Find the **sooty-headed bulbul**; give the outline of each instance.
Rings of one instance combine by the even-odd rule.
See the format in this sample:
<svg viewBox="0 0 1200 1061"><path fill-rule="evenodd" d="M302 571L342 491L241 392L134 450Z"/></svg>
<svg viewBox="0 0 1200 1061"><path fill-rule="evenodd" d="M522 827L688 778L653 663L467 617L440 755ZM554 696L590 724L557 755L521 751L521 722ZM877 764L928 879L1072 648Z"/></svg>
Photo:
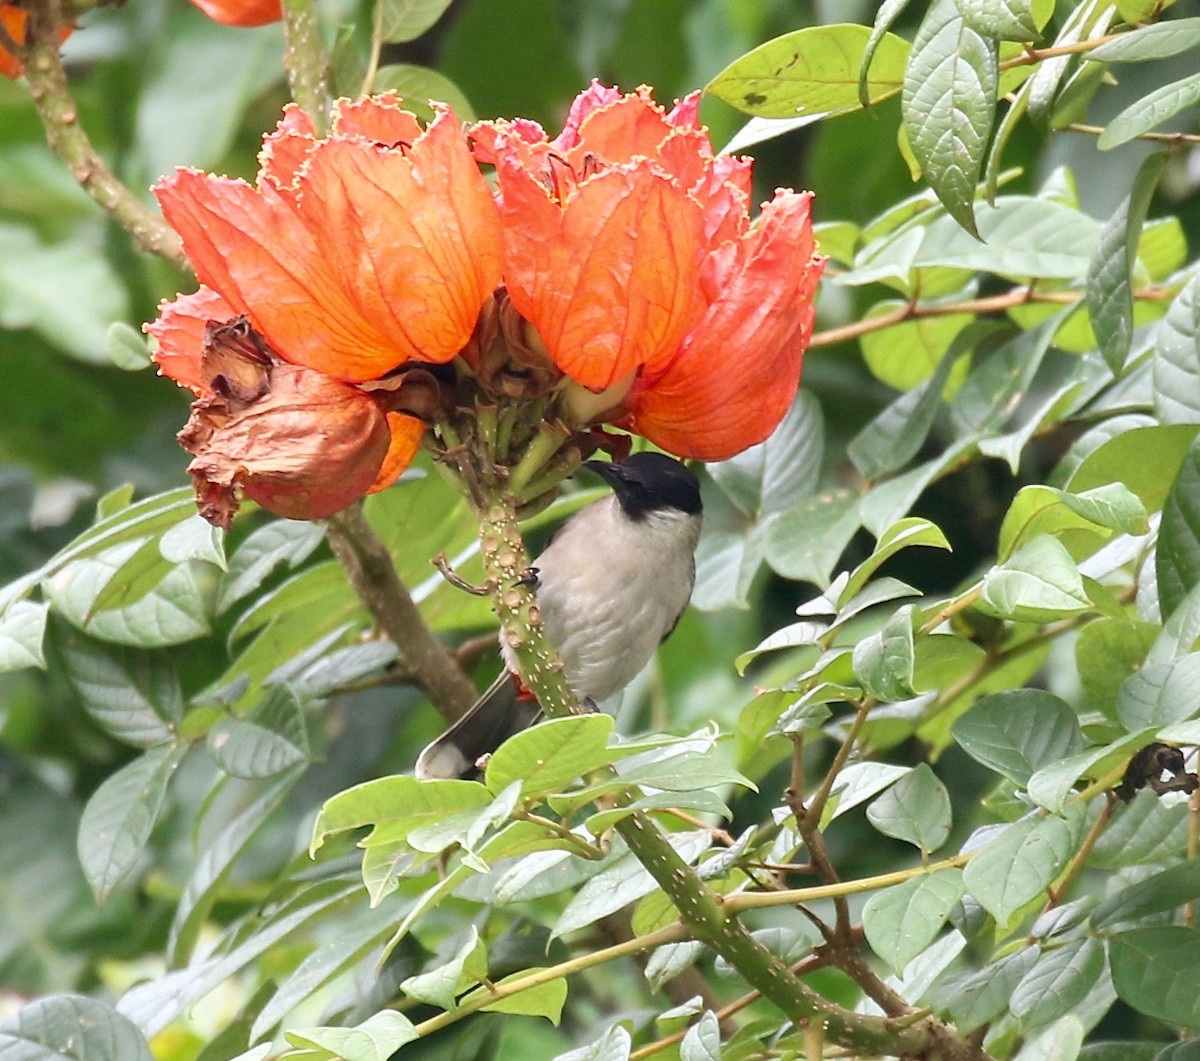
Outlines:
<svg viewBox="0 0 1200 1061"><path fill-rule="evenodd" d="M624 688L646 665L660 642L670 634L691 597L695 576L694 553L700 533L702 509L698 480L681 462L659 453L647 452L633 455L619 463L590 461L585 464L609 483L614 493L587 506L564 523L534 562L537 598L547 639L560 652L570 689L581 702L596 704ZM468 712L421 752L414 771L420 779L474 777L480 758L494 751L505 739L539 719L540 708L519 683L515 654L501 639L505 670Z"/></svg>

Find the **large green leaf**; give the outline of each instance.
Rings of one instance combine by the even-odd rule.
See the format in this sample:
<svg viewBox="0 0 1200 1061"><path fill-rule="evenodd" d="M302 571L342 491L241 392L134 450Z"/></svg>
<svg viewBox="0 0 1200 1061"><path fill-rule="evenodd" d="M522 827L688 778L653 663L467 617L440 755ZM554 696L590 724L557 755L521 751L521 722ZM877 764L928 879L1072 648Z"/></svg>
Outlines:
<svg viewBox="0 0 1200 1061"><path fill-rule="evenodd" d="M21 600L14 603L0 617L0 672L31 667L45 668L46 664L43 648L43 642L49 609L47 604Z"/></svg>
<svg viewBox="0 0 1200 1061"><path fill-rule="evenodd" d="M939 0L931 7L916 36L905 73L903 100L904 127L914 154L928 182L950 214L967 232L979 236L974 209L975 194L994 118L998 84L998 68L994 41L983 36L965 22L952 0Z"/></svg>
<svg viewBox="0 0 1200 1061"><path fill-rule="evenodd" d="M950 732L965 752L985 766L1000 773L1017 785L1024 786L1040 767L1078 753L1084 746L1082 731L1074 713L1066 703L1049 692L1033 689L1020 689L995 693L981 698L953 724Z"/></svg>
<svg viewBox="0 0 1200 1061"><path fill-rule="evenodd" d="M75 994L60 994L33 1001L0 1023L0 1056L8 1061L116 1061L151 1061L153 1055L139 1029L125 1017L100 1001Z"/></svg>
<svg viewBox="0 0 1200 1061"><path fill-rule="evenodd" d="M1174 910L1200 897L1200 861L1192 860L1165 870L1131 884L1104 899L1092 912L1090 920L1097 928L1104 928Z"/></svg>
<svg viewBox="0 0 1200 1061"><path fill-rule="evenodd" d="M418 1039L419 1035L410 1020L395 1010L387 1009L376 1014L354 1027L319 1027L285 1032L285 1038L292 1046L304 1048L303 1061L387 1061L405 1044Z"/></svg>
<svg viewBox="0 0 1200 1061"><path fill-rule="evenodd" d="M834 115L860 109L859 77L870 31L865 25L837 24L811 27L778 37L741 57L715 77L705 90L744 112L767 118L794 118L800 115ZM909 48L905 40L889 33L878 40L866 80L869 101L875 104L899 92Z"/></svg>
<svg viewBox="0 0 1200 1061"><path fill-rule="evenodd" d="M399 43L415 40L432 27L450 5L451 0L382 0L382 10L380 14L380 28L382 40L393 43Z"/></svg>
<svg viewBox="0 0 1200 1061"><path fill-rule="evenodd" d="M98 900L104 900L137 863L161 811L170 779L188 749L187 744L171 744L152 748L107 778L88 800L81 819L77 845L80 862Z"/></svg>
<svg viewBox="0 0 1200 1061"><path fill-rule="evenodd" d="M1010 1002L1010 1010L1020 1021L1023 1028L1037 1028L1049 1023L1081 1003L1095 988L1105 969L1105 952L1103 944L1095 938L1082 938L1043 952L1035 966L1025 975L1014 989Z"/></svg>
<svg viewBox="0 0 1200 1061"><path fill-rule="evenodd" d="M982 34L1004 40L1028 42L1036 41L1040 35L1038 21L1035 15L1033 0L955 0L960 13L970 26Z"/></svg>
<svg viewBox="0 0 1200 1061"><path fill-rule="evenodd" d="M488 789L497 794L513 782L519 782L523 798L532 799L558 791L569 783L612 761L606 745L614 725L612 717L601 713L552 720L525 730L508 739L492 756L487 766L485 778Z"/></svg>
<svg viewBox="0 0 1200 1061"><path fill-rule="evenodd" d="M1111 967L1113 982L1119 997L1139 1012L1179 1025L1194 1026L1200 1023L1200 967L1194 959L1200 951L1200 929L1180 925L1135 929L1112 938L1110 942Z"/></svg>
<svg viewBox="0 0 1200 1061"><path fill-rule="evenodd" d="M876 893L867 900L862 913L864 931L871 949L899 973L932 942L961 898L965 890L961 871L957 869L944 869L933 873L921 875Z"/></svg>
<svg viewBox="0 0 1200 1061"><path fill-rule="evenodd" d="M964 880L968 890L1002 927L1023 907L1043 892L1065 865L1074 849L1076 830L1063 818L1031 816L1003 828L964 868Z"/></svg>
<svg viewBox="0 0 1200 1061"><path fill-rule="evenodd" d="M951 806L949 794L945 786L926 763L922 763L900 779L868 806L867 816L872 825L884 835L913 844L925 854L933 853L941 847L949 837L951 825Z"/></svg>
<svg viewBox="0 0 1200 1061"><path fill-rule="evenodd" d="M915 606L909 605L898 610L879 632L860 640L854 647L852 661L855 676L867 693L884 703L890 703L911 698L914 694L912 686L915 656L914 637L918 616Z"/></svg>
<svg viewBox="0 0 1200 1061"><path fill-rule="evenodd" d="M991 569L983 578L981 604L999 617L1020 622L1049 622L1078 612L1090 606L1077 566L1063 546L1055 539L1047 535L1039 535L1017 550L1002 564Z"/></svg>

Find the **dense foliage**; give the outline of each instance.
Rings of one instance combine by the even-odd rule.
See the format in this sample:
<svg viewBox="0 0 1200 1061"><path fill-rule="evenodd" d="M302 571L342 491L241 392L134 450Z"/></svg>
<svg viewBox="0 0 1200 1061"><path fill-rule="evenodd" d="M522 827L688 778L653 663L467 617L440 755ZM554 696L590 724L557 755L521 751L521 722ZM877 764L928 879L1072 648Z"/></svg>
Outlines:
<svg viewBox="0 0 1200 1061"><path fill-rule="evenodd" d="M52 78L63 17L57 0L22 0L31 13L25 80L0 82L0 493L0 1058L189 1061L493 1057L582 1059L891 1056L1148 1061L1200 1056L1200 792L1200 269L1199 10L1188 0L897 0L801 4L775 0L622 0L554 5L538 0L320 0L287 0L285 24L230 28L175 0L67 8L66 85ZM183 392L152 372L140 325L189 280L140 191L179 164L252 177L260 141L289 99L323 101L323 40L334 94L395 89L413 101L446 99L463 119L522 115L557 129L571 100L594 76L667 99L706 85L701 113L718 145L757 156L758 201L779 185L814 189L819 249L829 257L799 397L768 442L703 469L706 518L693 605L652 666L607 714L554 719L509 741L477 781L416 782L410 767L468 672L482 685L496 672L493 607L433 570L439 555L468 583L484 580L477 514L424 456L393 486L328 521L290 522L247 504L227 533L198 517L174 435L187 415ZM599 492L581 479L521 526L531 543ZM445 644L451 691L432 682L423 656ZM96 177L100 157L131 202Z"/></svg>

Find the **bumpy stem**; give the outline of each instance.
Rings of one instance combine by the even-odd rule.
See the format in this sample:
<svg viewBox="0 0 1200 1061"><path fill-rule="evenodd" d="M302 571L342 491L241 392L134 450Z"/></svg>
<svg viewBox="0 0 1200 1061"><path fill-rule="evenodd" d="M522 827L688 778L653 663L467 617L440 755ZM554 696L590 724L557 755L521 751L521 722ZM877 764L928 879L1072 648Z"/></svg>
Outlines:
<svg viewBox="0 0 1200 1061"><path fill-rule="evenodd" d="M648 814L638 811L623 819L616 827L628 846L677 909L690 936L706 944L738 970L745 980L792 1020L822 1028L827 1038L865 1053L885 1053L950 1061L976 1061L986 1055L933 1017L885 1018L856 1014L837 1006L807 987L789 967L754 938L723 901L676 852ZM517 498L501 489L494 492L480 513L482 553L486 576L494 583L494 601L504 637L517 656L522 679L550 717L562 717L579 709L556 651L547 641L529 573L529 562L516 519Z"/></svg>
<svg viewBox="0 0 1200 1061"><path fill-rule="evenodd" d="M330 520L327 532L329 542L359 596L379 625L400 650L413 679L447 721L453 722L470 707L478 694L450 651L435 638L423 621L413 599L398 577L387 549L371 527L359 507L351 506Z"/></svg>
<svg viewBox="0 0 1200 1061"><path fill-rule="evenodd" d="M312 0L283 0L285 39L284 63L291 92L295 100L311 117L319 134L324 132L328 113L329 101L327 80L328 72L328 59L321 40Z"/></svg>
<svg viewBox="0 0 1200 1061"><path fill-rule="evenodd" d="M115 176L97 152L79 122L77 107L69 92L59 50L63 16L59 0L38 0L27 5L29 44L26 53L26 74L32 99L44 126L48 145L66 164L75 180L133 239L139 249L162 257L185 270L189 269L179 237L157 214L138 199L129 188Z"/></svg>

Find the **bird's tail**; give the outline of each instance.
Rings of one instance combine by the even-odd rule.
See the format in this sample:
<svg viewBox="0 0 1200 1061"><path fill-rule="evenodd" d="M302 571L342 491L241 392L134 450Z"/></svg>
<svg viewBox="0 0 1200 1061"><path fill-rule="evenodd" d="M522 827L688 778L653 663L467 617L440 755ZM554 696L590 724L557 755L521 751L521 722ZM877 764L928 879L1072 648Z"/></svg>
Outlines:
<svg viewBox="0 0 1200 1061"><path fill-rule="evenodd" d="M466 713L422 751L415 764L414 773L418 779L427 780L475 777L478 772L477 763L482 756L492 753L509 737L533 724L542 712L536 701L519 697L517 683L507 670L503 670L497 680L480 697Z"/></svg>

